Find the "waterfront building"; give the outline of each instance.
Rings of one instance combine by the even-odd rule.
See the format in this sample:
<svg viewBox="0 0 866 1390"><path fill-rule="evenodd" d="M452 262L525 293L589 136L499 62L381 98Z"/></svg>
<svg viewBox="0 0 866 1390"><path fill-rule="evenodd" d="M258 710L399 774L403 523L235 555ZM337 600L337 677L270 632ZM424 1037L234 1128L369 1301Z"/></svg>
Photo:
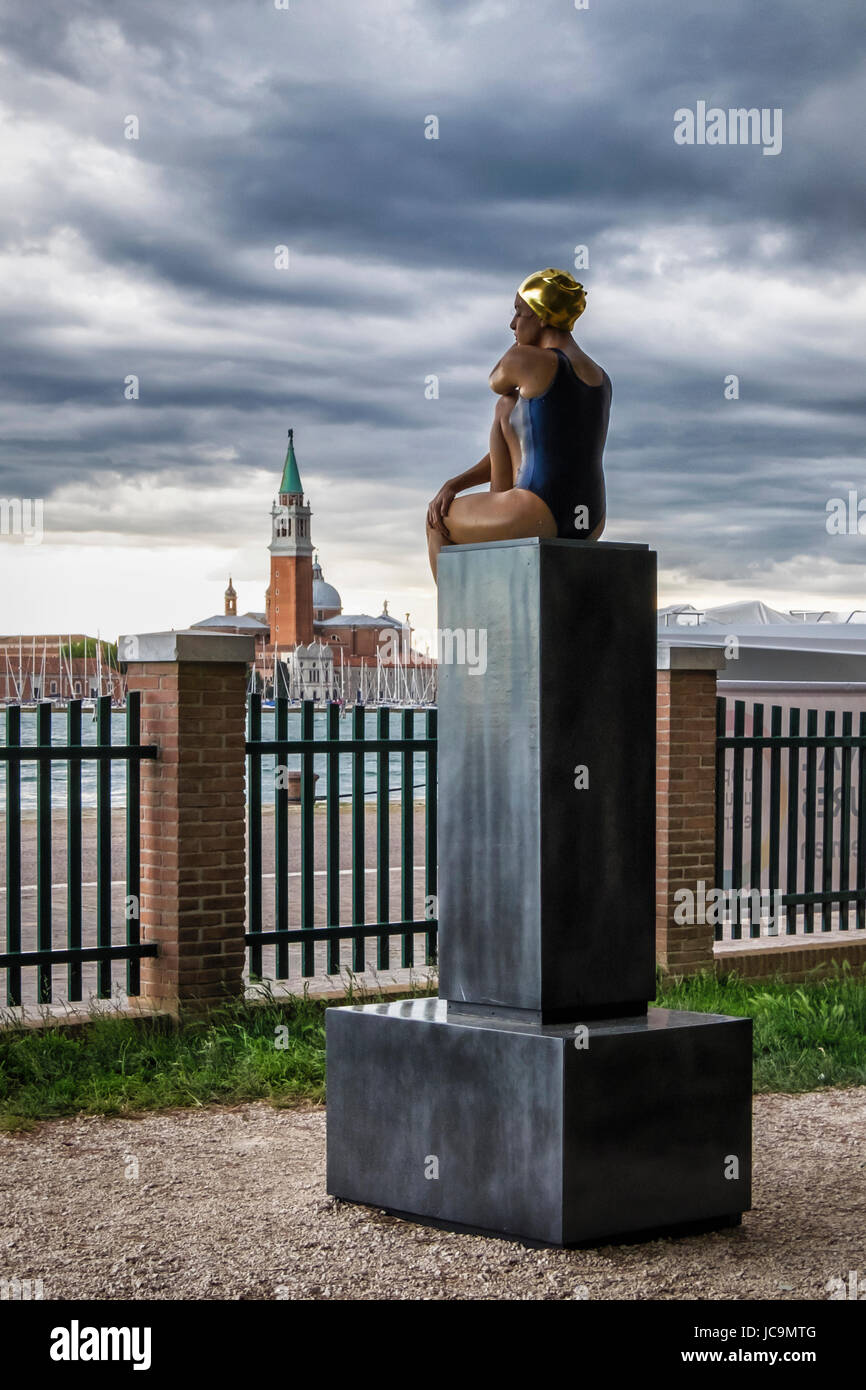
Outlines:
<svg viewBox="0 0 866 1390"><path fill-rule="evenodd" d="M42 700L64 703L72 699L92 700L102 695L110 695L118 703L123 697L123 677L117 667L114 647L109 643L82 633L67 634L17 634L0 636L0 703L34 704Z"/></svg>

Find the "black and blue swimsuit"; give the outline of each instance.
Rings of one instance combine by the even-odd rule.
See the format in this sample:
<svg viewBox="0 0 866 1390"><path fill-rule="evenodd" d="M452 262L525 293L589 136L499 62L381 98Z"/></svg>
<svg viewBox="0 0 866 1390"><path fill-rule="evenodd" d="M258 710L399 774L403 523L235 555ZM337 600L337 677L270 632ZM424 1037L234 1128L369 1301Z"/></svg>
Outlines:
<svg viewBox="0 0 866 1390"><path fill-rule="evenodd" d="M605 518L605 487L602 460L609 419L613 384L605 371L601 383L593 387L581 381L564 351L553 348L560 360L552 384L542 395L531 398L518 397L510 418L520 442L522 461L514 485L533 492L544 500L555 518L558 538L586 539Z"/></svg>

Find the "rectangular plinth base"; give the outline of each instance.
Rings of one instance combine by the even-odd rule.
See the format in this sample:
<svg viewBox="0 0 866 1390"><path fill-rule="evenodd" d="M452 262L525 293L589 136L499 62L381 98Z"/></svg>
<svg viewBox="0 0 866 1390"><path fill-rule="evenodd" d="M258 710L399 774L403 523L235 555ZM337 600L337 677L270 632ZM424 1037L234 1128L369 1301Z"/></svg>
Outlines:
<svg viewBox="0 0 866 1390"><path fill-rule="evenodd" d="M445 1000L422 1000L327 1010L327 1190L332 1195L443 1225L558 1246L732 1224L751 1205L751 1020L657 1009L633 1018L550 1026L448 1013Z"/></svg>

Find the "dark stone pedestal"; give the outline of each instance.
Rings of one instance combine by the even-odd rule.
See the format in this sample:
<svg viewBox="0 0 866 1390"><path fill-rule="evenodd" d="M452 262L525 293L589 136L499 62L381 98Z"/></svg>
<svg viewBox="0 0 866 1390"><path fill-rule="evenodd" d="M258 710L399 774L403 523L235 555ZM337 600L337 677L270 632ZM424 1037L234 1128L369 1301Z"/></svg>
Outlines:
<svg viewBox="0 0 866 1390"><path fill-rule="evenodd" d="M327 1010L328 1088L327 1188L331 1195L454 1226L560 1246L690 1227L733 1224L751 1203L751 1020L655 1009L635 1018L589 1022L584 1035L575 1035L575 1025L541 1025L447 1013L445 1000L426 1000Z"/></svg>
<svg viewBox="0 0 866 1390"><path fill-rule="evenodd" d="M638 1012L655 993L655 848L656 556L643 545L523 540L445 549L439 562L440 664L438 674L440 995L456 1004L484 1004L546 1022ZM458 660L464 648L445 634L465 634L466 660Z"/></svg>
<svg viewBox="0 0 866 1390"><path fill-rule="evenodd" d="M654 995L656 630L654 554L645 547L591 542L520 540L443 549L439 564L439 999L327 1010L328 1191L336 1196L451 1225L557 1245L733 1223L751 1203L751 1020L645 1008Z"/></svg>

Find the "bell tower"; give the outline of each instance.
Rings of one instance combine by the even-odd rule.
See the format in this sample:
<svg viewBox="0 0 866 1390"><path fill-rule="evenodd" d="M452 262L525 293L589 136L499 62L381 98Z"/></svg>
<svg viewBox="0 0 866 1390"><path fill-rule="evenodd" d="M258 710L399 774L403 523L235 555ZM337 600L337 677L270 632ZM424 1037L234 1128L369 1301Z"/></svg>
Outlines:
<svg viewBox="0 0 866 1390"><path fill-rule="evenodd" d="M289 428L287 451L278 496L272 507L272 537L269 547L271 556L269 601L270 643L283 648L314 641L312 589L313 579L313 551L310 534L311 510L305 502L293 445L293 430Z"/></svg>
<svg viewBox="0 0 866 1390"><path fill-rule="evenodd" d="M225 616L237 616L237 595L230 576L228 587L224 592Z"/></svg>

